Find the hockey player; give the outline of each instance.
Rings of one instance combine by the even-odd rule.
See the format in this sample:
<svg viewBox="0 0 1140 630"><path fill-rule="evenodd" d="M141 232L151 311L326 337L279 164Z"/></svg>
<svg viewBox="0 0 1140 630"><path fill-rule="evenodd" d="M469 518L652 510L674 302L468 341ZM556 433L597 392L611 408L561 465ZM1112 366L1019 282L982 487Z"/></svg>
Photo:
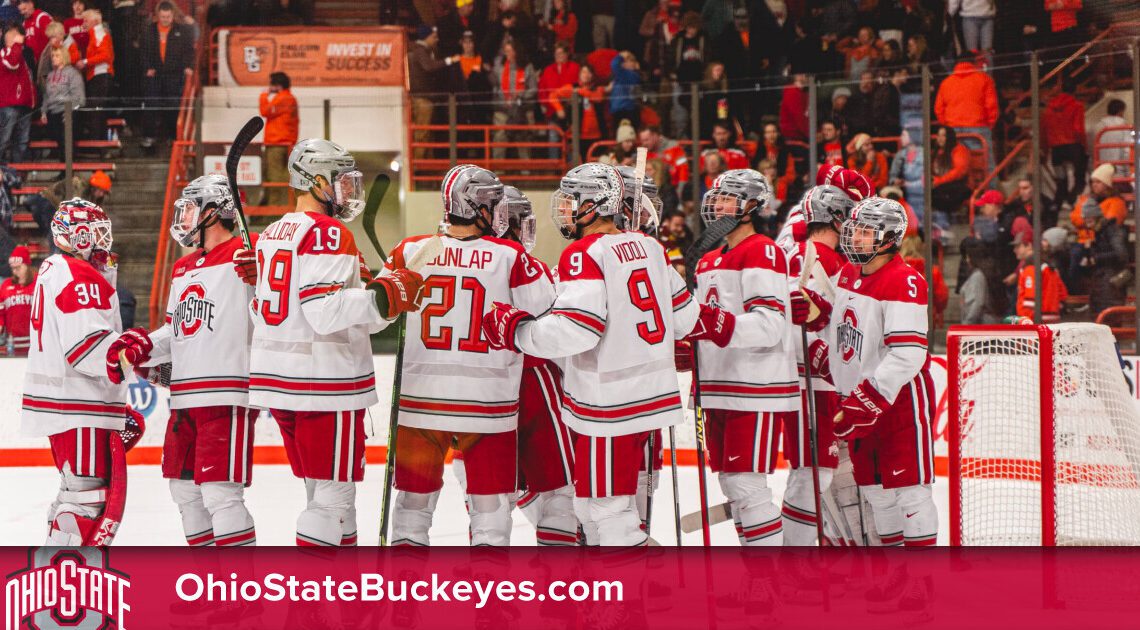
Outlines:
<svg viewBox="0 0 1140 630"><path fill-rule="evenodd" d="M511 512L517 487L517 438L523 358L489 346L479 331L483 315L493 301L510 300L545 313L554 301L554 287L543 269L519 243L495 236L508 230L509 220L502 183L488 170L472 165L459 165L445 175L441 189L444 213L443 253L424 267L424 306L408 319L401 394L395 465L396 496L392 539L394 545L429 545L428 533L443 480L445 457L449 446L463 453L472 545L508 546L512 527ZM389 273L411 258L432 234L407 238L394 248L383 273Z"/></svg>
<svg viewBox="0 0 1140 630"><path fill-rule="evenodd" d="M834 423L835 436L848 441L856 481L871 506L878 535L884 545L927 546L936 543L938 519L931 492L934 479L932 420L935 401L927 345L927 285L923 277L904 263L897 251L907 227L906 211L897 202L873 196L858 203L842 226L841 249L849 261L840 274L831 324L835 340L829 354L831 372L842 402Z"/></svg>
<svg viewBox="0 0 1140 630"><path fill-rule="evenodd" d="M125 385L109 383L106 378L105 352L120 336L121 322L115 289L110 220L99 206L77 198L62 202L52 219L51 229L54 243L63 253L52 255L43 262L35 286L32 305L32 336L22 402L21 429L27 436L49 436L53 458L61 474L59 493L49 512L47 544L68 546L108 544L115 533L125 503L126 477L125 451L133 444L121 432L131 429L135 440L142 433L135 425L141 416L129 421Z"/></svg>
<svg viewBox="0 0 1140 630"><path fill-rule="evenodd" d="M550 315L498 303L483 319L483 330L490 346L547 358L565 358L563 420L575 432L575 509L590 544L626 546L646 544L647 536L640 526L635 496L639 468L649 432L682 421L681 401L673 365L673 340L687 335L725 345L733 334L733 315L693 303L682 278L670 268L661 245L632 226L625 233L614 224L625 195L622 179L615 167L590 162L573 169L563 178L552 200L552 216L564 237L575 240L562 254L558 267L558 297Z"/></svg>
<svg viewBox="0 0 1140 630"><path fill-rule="evenodd" d="M793 428L798 421L799 389L791 359L795 350L789 318L788 270L785 255L770 238L757 232L753 222L771 201L771 185L763 175L750 169L736 169L718 176L702 200L701 216L706 225L724 217L734 217L739 223L727 236L725 246L704 254L696 269L697 297L702 303L734 313L737 327L731 343L722 348L705 342L695 345L701 371L698 385L707 420L706 440L712 469L718 473L719 483L728 500L741 544L754 546L782 544L781 516L766 480L775 470L781 427Z"/></svg>
<svg viewBox="0 0 1140 630"><path fill-rule="evenodd" d="M793 331L802 395L801 413L797 424L784 427L784 453L791 469L784 495L782 514L785 546L805 546L815 544L817 531L810 438L808 394L805 381L805 362L810 367L814 400L820 492L827 492L838 461L838 445L831 429L832 420L838 408L838 400L829 367L828 354L832 342L825 331L829 319L825 313L831 306L818 296L833 295L840 271L846 261L837 250L843 221L854 204L844 191L832 185L819 185L808 190L801 205L806 231L806 240L796 243L797 250L789 259L790 292L793 298L792 324L806 327L808 344L806 354L799 331ZM799 280L809 244L815 249L817 270L808 270L807 296L815 297L822 309L811 319L811 308L804 294L800 293Z"/></svg>
<svg viewBox="0 0 1140 630"><path fill-rule="evenodd" d="M171 363L169 375L171 417L166 429L161 470L180 513L187 543L192 546L252 546L256 541L254 522L244 502L244 489L252 482L252 447L257 410L248 408L249 350L252 325L248 307L253 290L231 271L233 255L243 247L241 239L234 235L236 212L226 176L208 175L192 180L175 203L175 215L169 230L176 243L197 250L175 262L164 325L152 332L134 328L109 348L108 366L116 366L120 350L130 348L145 368ZM119 383L124 375L112 369L111 380Z"/></svg>
<svg viewBox="0 0 1140 630"><path fill-rule="evenodd" d="M817 171L816 186L833 186L845 192L852 202L857 202L872 195L874 190L869 180L860 172L834 165L821 164ZM796 244L805 240L807 227L803 215L803 199L789 211L783 227L776 239L777 244L791 257L796 251Z"/></svg>
<svg viewBox="0 0 1140 630"><path fill-rule="evenodd" d="M29 349L32 299L35 285L36 275L28 248L24 246L16 246L8 258L12 276L4 280L0 287L0 339L5 338L9 356L27 356Z"/></svg>
<svg viewBox="0 0 1140 630"><path fill-rule="evenodd" d="M248 282L255 283L249 397L251 407L269 409L279 426L294 475L305 480L308 501L296 524L298 546L356 545L355 484L364 478L364 412L377 401L370 335L385 328L399 313L414 310L422 279L417 273L399 267L365 284L360 276L360 253L346 224L363 211L361 177L353 157L343 148L322 138L299 141L289 156L290 186L298 191L296 209L265 228L256 244L256 255L247 249L235 253L235 270Z"/></svg>

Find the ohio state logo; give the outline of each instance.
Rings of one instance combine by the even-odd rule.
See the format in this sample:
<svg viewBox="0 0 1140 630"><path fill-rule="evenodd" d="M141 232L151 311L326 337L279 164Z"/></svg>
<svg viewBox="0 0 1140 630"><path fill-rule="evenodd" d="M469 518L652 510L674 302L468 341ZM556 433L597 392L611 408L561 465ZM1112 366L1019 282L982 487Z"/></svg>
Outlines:
<svg viewBox="0 0 1140 630"><path fill-rule="evenodd" d="M188 286L179 297L178 304L175 309L172 322L178 335L184 338L192 337L204 327L213 332L214 311L215 303L205 298L206 291L204 286L198 282Z"/></svg>
<svg viewBox="0 0 1140 630"><path fill-rule="evenodd" d="M7 576L5 586L5 629L36 628L42 630L73 628L126 629L126 614L132 609L128 602L131 584L128 574L110 568L108 563L109 553L106 548L88 547L74 548L42 547L29 550L26 567Z"/></svg>
<svg viewBox="0 0 1140 630"><path fill-rule="evenodd" d="M715 308L721 308L719 301L719 293L715 285L710 287L706 294L705 303L709 306Z"/></svg>
<svg viewBox="0 0 1140 630"><path fill-rule="evenodd" d="M861 352L863 340L863 333L858 330L858 320L854 310L849 308L844 313L841 322L838 327L837 334L841 357L844 362L848 363Z"/></svg>

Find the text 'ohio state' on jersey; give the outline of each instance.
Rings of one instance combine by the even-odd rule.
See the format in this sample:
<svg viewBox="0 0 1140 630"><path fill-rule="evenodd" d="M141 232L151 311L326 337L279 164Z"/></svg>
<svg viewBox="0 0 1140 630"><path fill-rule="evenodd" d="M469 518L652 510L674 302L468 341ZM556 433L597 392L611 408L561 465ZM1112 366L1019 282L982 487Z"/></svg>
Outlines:
<svg viewBox="0 0 1140 630"><path fill-rule="evenodd" d="M545 314L554 302L554 288L545 270L516 242L490 237L463 239L442 236L443 250L419 272L424 276L423 299L420 310L408 315L399 406L399 423L404 426L462 432L495 433L513 430L517 427L523 356L510 351L490 349L482 336L482 317L494 302L508 303L537 316ZM406 238L394 249L382 275L404 265L431 236Z"/></svg>
<svg viewBox="0 0 1140 630"><path fill-rule="evenodd" d="M809 276L806 287L826 299L829 295L834 296L841 272L846 262L842 255L824 243L812 242L816 253L816 268L822 270L822 274ZM790 292L799 291L799 282L807 246L807 241L793 243L796 247L796 253L789 257L789 278ZM793 334L793 340L796 348L797 368L802 387L805 373L803 340L799 334ZM809 346L818 339L823 339L830 349L834 343L829 327L817 332L806 332ZM835 391L834 384L818 377L813 377L812 386L814 391Z"/></svg>
<svg viewBox="0 0 1140 630"><path fill-rule="evenodd" d="M4 280L0 287L0 326L9 337L15 350L19 355L28 352L31 326L31 307L36 282L34 277L28 285L19 285L13 276Z"/></svg>
<svg viewBox="0 0 1140 630"><path fill-rule="evenodd" d="M558 265L558 295L550 315L521 324L515 338L523 353L558 360L564 371L563 421L577 433L600 437L630 434L670 426L683 420L674 360L674 340L691 333L699 312L680 275L669 264L663 247L656 239L632 232L590 235L575 242L564 251Z"/></svg>
<svg viewBox="0 0 1140 630"><path fill-rule="evenodd" d="M251 307L255 327L251 345L249 403L253 407L299 411L345 411L367 408L377 402L370 335L385 328L389 322L380 315L372 291L365 289L360 276L360 255L350 230L336 219L314 212L293 212L268 226L261 234L256 245L259 274Z"/></svg>
<svg viewBox="0 0 1140 630"><path fill-rule="evenodd" d="M31 436L45 436L80 427L122 429L125 421L127 384L113 385L106 377L106 351L122 330L116 290L90 263L68 255L58 254L48 257L41 266L33 297L32 314L32 338L25 378L21 419L21 432Z"/></svg>
<svg viewBox="0 0 1140 630"><path fill-rule="evenodd" d="M730 249L722 248L706 253L698 263L696 272L697 296L704 303L736 314L736 325L729 345L721 348L708 341L697 342L702 403L706 408L770 412L799 410L800 388L791 360L795 352L789 315L788 270L784 252L767 236L756 234L748 237Z"/></svg>
<svg viewBox="0 0 1140 630"><path fill-rule="evenodd" d="M175 262L166 311L165 324L150 334L153 345L150 360L144 365L153 366L171 362L170 406L173 410L211 406L248 406L250 340L253 326L248 306L253 290L235 273L232 261L234 252L244 247L241 238L234 237L208 252L200 251L188 255Z"/></svg>
<svg viewBox="0 0 1140 630"><path fill-rule="evenodd" d="M927 334L927 283L919 274L905 263L900 256L896 256L875 273L863 276L858 266L847 264L841 272L831 323L835 342L831 347L830 364L837 391L846 396L865 379L869 379L879 392L889 401L893 402L902 388L928 369L929 361Z"/></svg>

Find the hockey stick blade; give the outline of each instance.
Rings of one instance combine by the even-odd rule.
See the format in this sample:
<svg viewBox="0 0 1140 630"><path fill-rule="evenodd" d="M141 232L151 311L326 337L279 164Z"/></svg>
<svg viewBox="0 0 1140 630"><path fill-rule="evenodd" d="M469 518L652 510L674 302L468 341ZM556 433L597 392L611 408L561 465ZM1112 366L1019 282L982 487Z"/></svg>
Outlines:
<svg viewBox="0 0 1140 630"><path fill-rule="evenodd" d="M716 220L707 226L702 234L684 254L684 261L686 268L687 279L690 286L695 286L696 265L704 255L719 245L724 238L740 223L736 217L727 216Z"/></svg>
<svg viewBox="0 0 1140 630"><path fill-rule="evenodd" d="M377 232L376 219L384 197L391 184L391 177L384 172L376 176L368 193L365 206L362 215L363 228L367 237L382 261L387 259L386 253L380 243Z"/></svg>
<svg viewBox="0 0 1140 630"><path fill-rule="evenodd" d="M419 271L430 262L436 258L443 250L443 244L439 236L435 235L425 241L423 246L418 249L407 262L406 268L412 271Z"/></svg>
<svg viewBox="0 0 1140 630"><path fill-rule="evenodd" d="M725 502L708 508L709 525L711 526L726 521L732 520L729 503ZM682 532L691 533L701 530L702 526L702 522L701 513L698 511L682 516L681 521Z"/></svg>
<svg viewBox="0 0 1140 630"><path fill-rule="evenodd" d="M254 116L242 128L232 142L226 161L226 174L236 210L237 224L241 238L246 249L252 249L252 243L249 233L247 220L244 211L237 182L237 173L241 158L246 149L253 139L264 127L264 119Z"/></svg>

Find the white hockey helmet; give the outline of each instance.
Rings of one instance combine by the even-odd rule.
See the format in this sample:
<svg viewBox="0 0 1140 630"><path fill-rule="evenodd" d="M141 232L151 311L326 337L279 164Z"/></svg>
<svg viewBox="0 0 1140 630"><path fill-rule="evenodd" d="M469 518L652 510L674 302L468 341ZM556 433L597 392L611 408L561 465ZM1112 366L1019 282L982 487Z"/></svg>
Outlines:
<svg viewBox="0 0 1140 630"><path fill-rule="evenodd" d="M531 251L536 243L536 237L537 223L531 202L518 188L511 186L504 186L504 196L501 204L506 210L506 223L497 227L496 232L499 237L510 238L519 242L527 252Z"/></svg>
<svg viewBox="0 0 1140 630"><path fill-rule="evenodd" d="M634 217L634 199L636 192L636 172L633 166L618 164L617 168L622 177L625 190L622 213L615 220L619 229L632 230L655 231L659 225L663 205L657 185L652 178L644 177L642 181L642 197L639 206L641 211Z"/></svg>
<svg viewBox="0 0 1140 630"><path fill-rule="evenodd" d="M622 176L614 166L600 163L586 163L572 169L561 179L558 190L554 192L551 201L551 209L552 219L564 238L575 239L580 237L581 229L599 217L616 217L622 212L625 189ZM595 217L585 224L578 223L578 219L592 213Z"/></svg>
<svg viewBox="0 0 1140 630"><path fill-rule="evenodd" d="M359 215L364 209L363 175L356 167L355 159L345 148L327 140L316 138L299 141L293 148L288 160L291 188L309 192L326 206L329 214L347 222ZM322 178L334 188L334 195L331 199L318 186L318 177Z"/></svg>
<svg viewBox="0 0 1140 630"><path fill-rule="evenodd" d="M100 206L80 198L74 198L62 202L52 218L51 231L55 245L65 251L85 260L90 260L95 252L110 253L113 242L110 219Z"/></svg>
<svg viewBox="0 0 1140 630"><path fill-rule="evenodd" d="M769 205L773 196L772 186L766 177L759 172L751 169L733 169L723 173L716 178L702 199L701 216L704 223L708 225L725 216L734 216L740 218L765 210ZM758 202L752 208L747 207L751 201Z"/></svg>
<svg viewBox="0 0 1140 630"><path fill-rule="evenodd" d="M211 174L196 178L183 189L181 197L174 202L174 215L170 228L170 232L173 238L184 247L194 247L200 245L202 231L216 220L227 220L232 221L236 219L236 209L227 179L224 175Z"/></svg>
<svg viewBox="0 0 1140 630"><path fill-rule="evenodd" d="M844 223L839 247L851 263L858 265L866 264L881 254L893 252L899 247L907 228L908 221L905 209L896 201L880 197L869 197L857 203Z"/></svg>
<svg viewBox="0 0 1140 630"><path fill-rule="evenodd" d="M809 225L818 223L827 224L842 224L850 214L855 203L846 192L836 186L828 185L819 185L808 190L802 201L802 212L805 220Z"/></svg>
<svg viewBox="0 0 1140 630"><path fill-rule="evenodd" d="M444 214L443 222L452 222L456 219L475 224L483 229L486 234L499 234L508 221L506 208L503 204L504 196L504 186L495 174L489 170L472 164L462 164L454 167L445 174L441 187ZM485 209L492 213L490 225L479 225L483 220L481 211Z"/></svg>

